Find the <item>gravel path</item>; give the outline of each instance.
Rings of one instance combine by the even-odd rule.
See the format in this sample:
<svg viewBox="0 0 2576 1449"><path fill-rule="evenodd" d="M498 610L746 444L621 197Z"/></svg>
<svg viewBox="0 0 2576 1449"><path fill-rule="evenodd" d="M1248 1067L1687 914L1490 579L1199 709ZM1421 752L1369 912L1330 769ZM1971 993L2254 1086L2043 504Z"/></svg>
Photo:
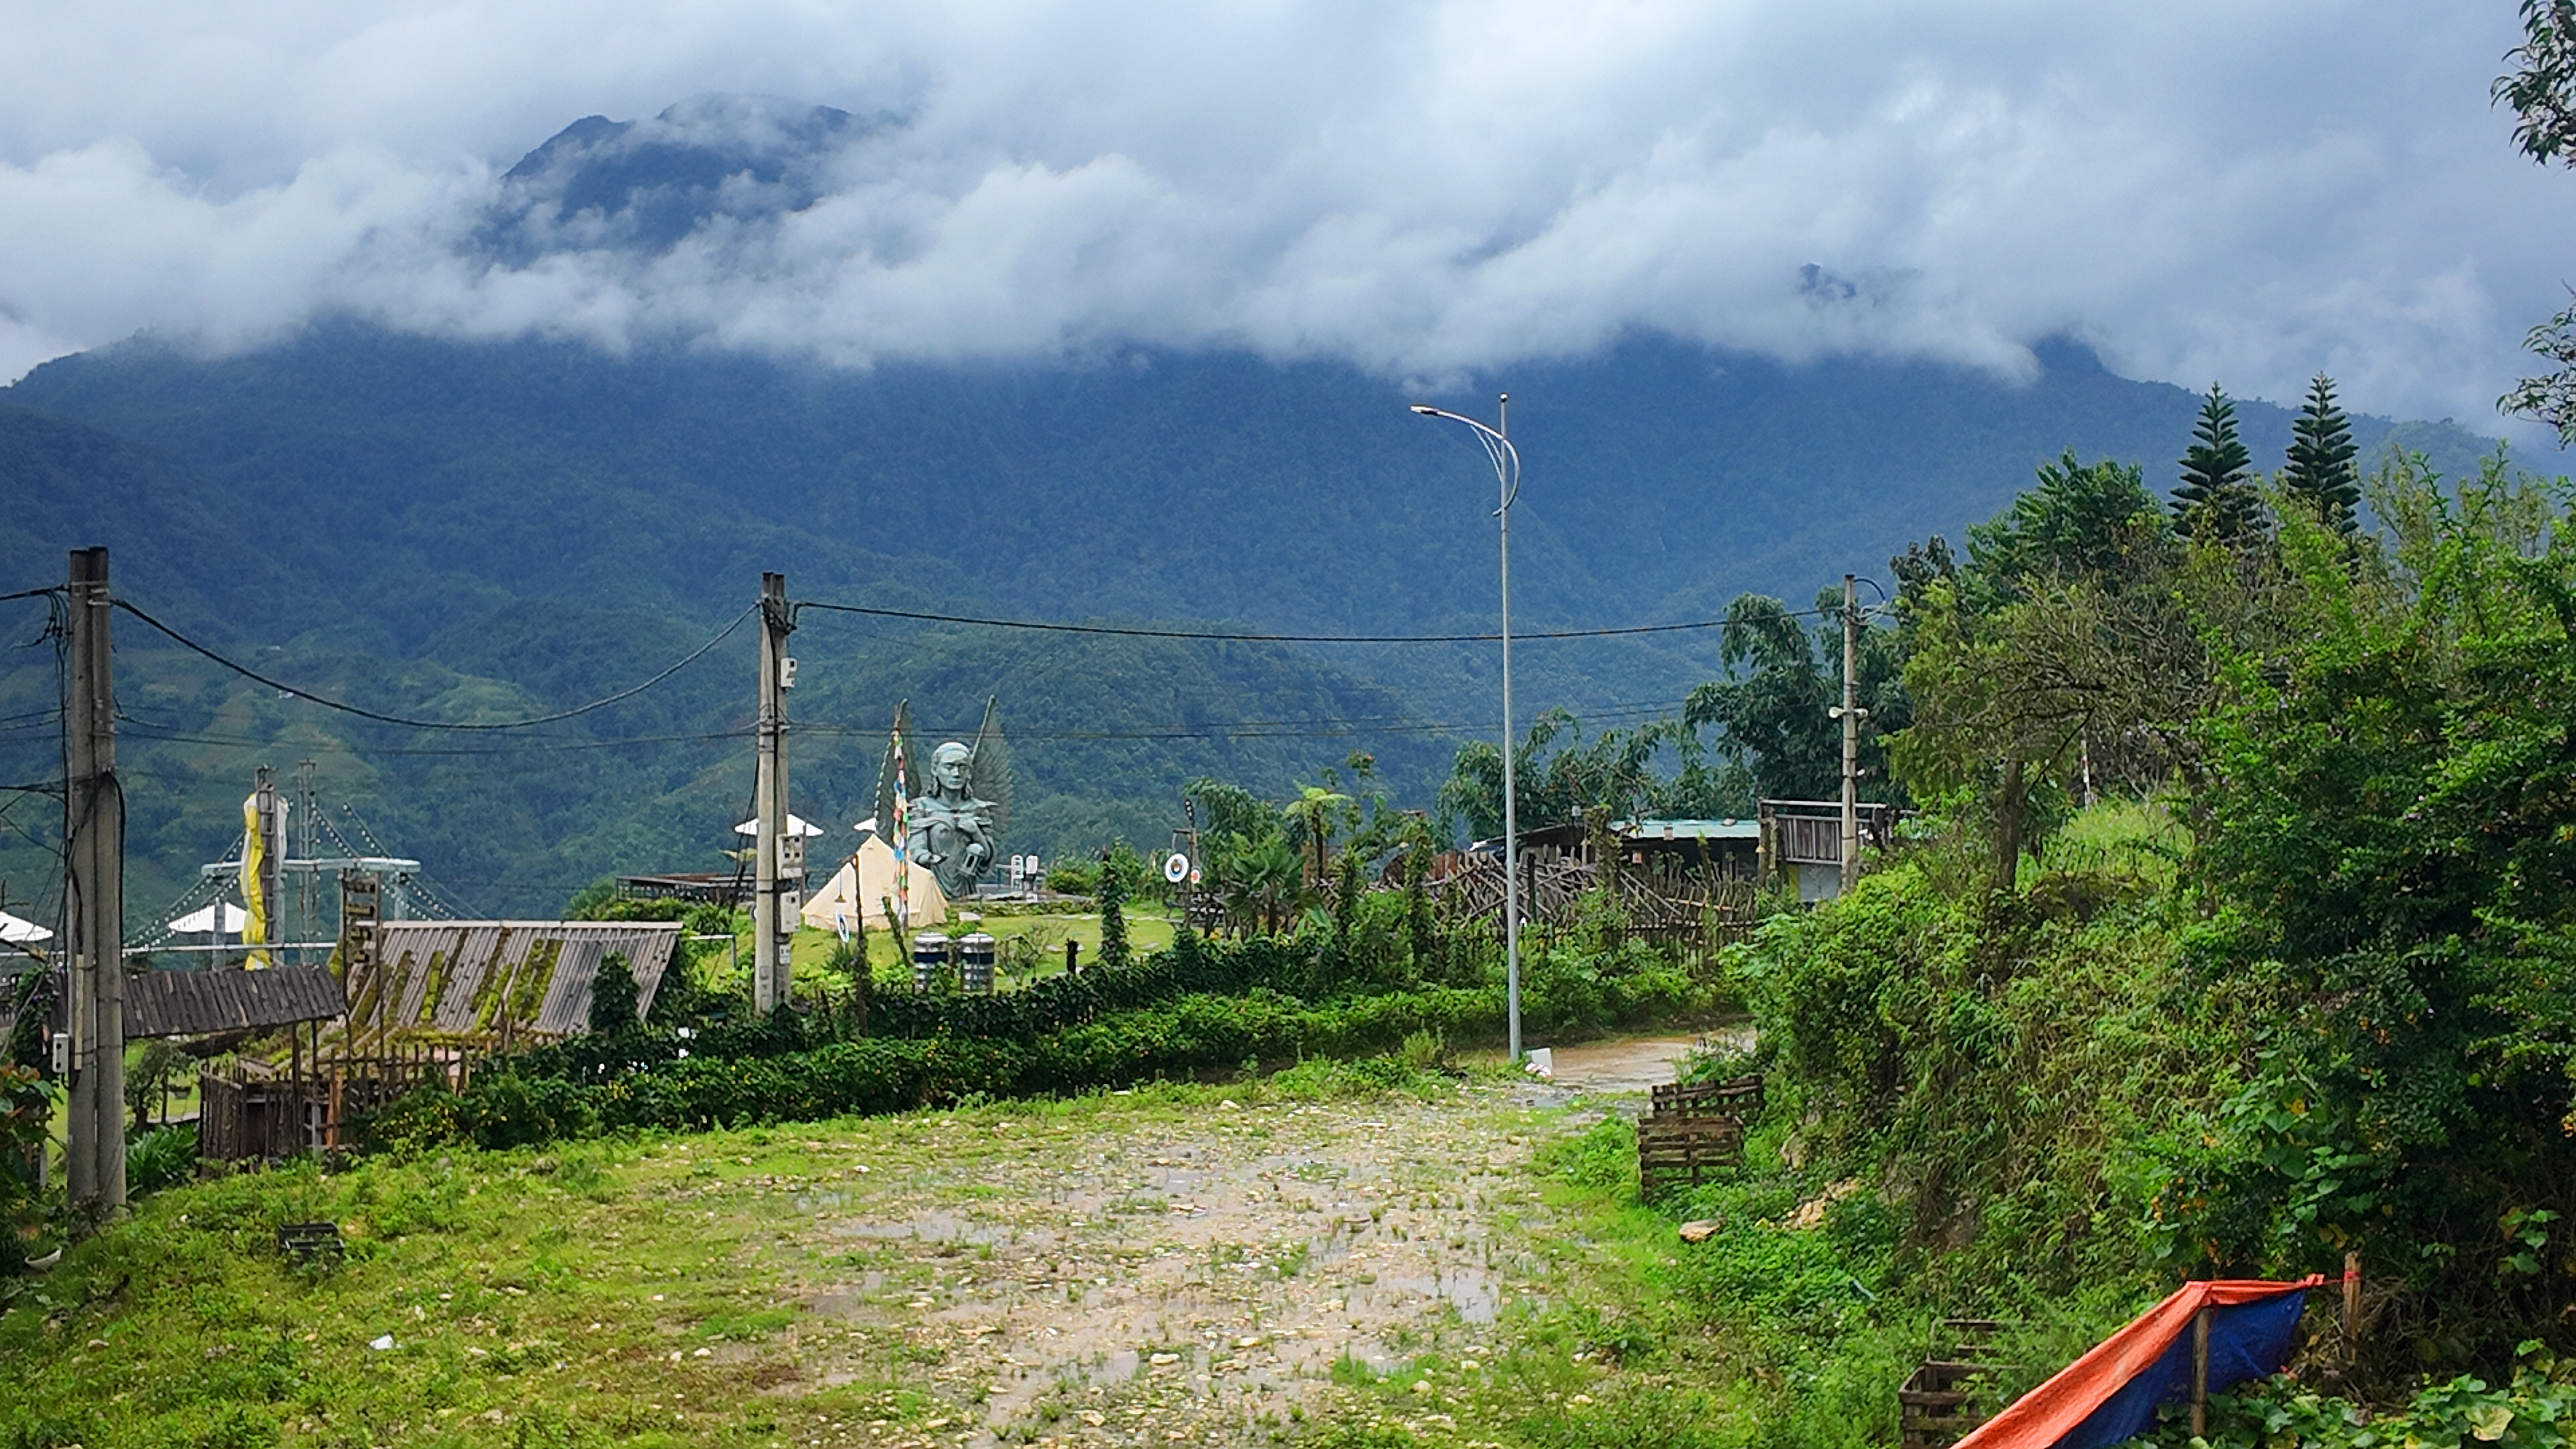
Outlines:
<svg viewBox="0 0 2576 1449"><path fill-rule="evenodd" d="M1482 1084L1431 1100L1398 1093L1355 1101L1223 1103L1211 1111L1087 1110L914 1118L872 1143L806 1142L812 1172L762 1183L780 1228L777 1250L795 1265L800 1363L816 1375L779 1390L824 1395L849 1411L817 1422L807 1442L898 1445L1254 1443L1289 1431L1299 1420L1329 1413L1362 1373L1474 1374L1509 1328L1503 1305L1547 1292L1549 1215L1528 1170L1537 1142L1589 1120L1537 1106L1556 1092ZM1436 1424L1443 1395L1427 1378L1415 1397Z"/></svg>

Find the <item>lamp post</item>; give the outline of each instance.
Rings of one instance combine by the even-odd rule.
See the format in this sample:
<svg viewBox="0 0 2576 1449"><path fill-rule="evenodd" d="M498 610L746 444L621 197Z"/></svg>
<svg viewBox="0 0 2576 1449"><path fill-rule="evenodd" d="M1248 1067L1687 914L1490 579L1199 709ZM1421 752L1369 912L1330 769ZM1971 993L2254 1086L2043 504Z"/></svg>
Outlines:
<svg viewBox="0 0 2576 1449"><path fill-rule="evenodd" d="M1508 438L1508 393L1499 395L1497 424L1490 427L1473 418L1428 405L1411 405L1414 414L1454 421L1471 429L1490 459L1498 480L1501 600L1501 660L1504 857L1506 884L1507 1022L1509 1060L1517 1066L1522 1059L1518 936L1521 912L1518 863L1515 746L1512 715L1509 568L1509 511L1519 492L1521 466L1517 451Z"/></svg>

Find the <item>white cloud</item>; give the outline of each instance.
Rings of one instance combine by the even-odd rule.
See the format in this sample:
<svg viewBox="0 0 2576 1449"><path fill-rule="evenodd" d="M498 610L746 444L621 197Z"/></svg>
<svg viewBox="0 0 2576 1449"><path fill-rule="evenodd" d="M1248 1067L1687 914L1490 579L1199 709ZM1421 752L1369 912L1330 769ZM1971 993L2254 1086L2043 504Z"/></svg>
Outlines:
<svg viewBox="0 0 2576 1449"><path fill-rule="evenodd" d="M252 346L327 310L437 331L750 347L842 361L1060 354L1131 342L1343 357L1392 374L1438 372L1584 350L1637 326L1799 358L1837 349L1948 358L2013 371L2033 339L2071 331L2130 373L2284 398L2325 367L2357 406L2492 424L2491 401L2517 375L2520 330L2562 303L2576 179L2519 161L2484 91L2513 35L2511 8L2486 0L2083 7L2028 2L1735 3L828 6L801 1L207 7L132 1L0 10L0 374L147 327L217 348ZM473 241L512 161L579 115L643 118L701 92L770 93L906 122L834 157L819 201L794 215L721 217L669 251L574 250L495 267Z"/></svg>

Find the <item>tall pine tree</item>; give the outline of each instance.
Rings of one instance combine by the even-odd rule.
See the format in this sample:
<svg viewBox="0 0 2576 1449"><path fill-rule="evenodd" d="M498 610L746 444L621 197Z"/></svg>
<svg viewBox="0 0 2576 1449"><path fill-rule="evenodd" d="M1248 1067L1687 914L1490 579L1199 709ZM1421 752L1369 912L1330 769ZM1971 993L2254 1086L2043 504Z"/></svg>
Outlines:
<svg viewBox="0 0 2576 1449"><path fill-rule="evenodd" d="M2322 523L2348 535L2356 531L2360 489L2355 447L2347 418L2335 400L2332 379L2321 373L2314 378L2303 408L2293 423L2293 441L2288 452L2283 484L2290 496L2302 500Z"/></svg>
<svg viewBox="0 0 2576 1449"><path fill-rule="evenodd" d="M2249 452L2239 436L2232 402L2214 382L2195 425L2194 442L2180 461L2181 483L2173 490L2177 529L2188 536L2205 531L2212 537L2225 542L2243 541L2261 532L2263 519Z"/></svg>

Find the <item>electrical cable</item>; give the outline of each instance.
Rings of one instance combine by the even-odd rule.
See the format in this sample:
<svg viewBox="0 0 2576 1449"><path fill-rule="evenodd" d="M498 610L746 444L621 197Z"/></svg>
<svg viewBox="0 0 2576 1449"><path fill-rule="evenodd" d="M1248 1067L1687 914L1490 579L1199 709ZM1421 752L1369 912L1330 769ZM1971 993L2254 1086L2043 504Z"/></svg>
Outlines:
<svg viewBox="0 0 2576 1449"><path fill-rule="evenodd" d="M708 742L752 737L752 729L595 740L565 739L486 747L376 747L330 740L299 746L322 753L340 753L355 756L482 756L598 750L650 744ZM120 713L119 718L132 727L127 735L138 740L236 746L263 749L280 747L277 739L202 734Z"/></svg>
<svg viewBox="0 0 2576 1449"><path fill-rule="evenodd" d="M1434 734L1478 731L1491 726L1490 718L1438 721L1402 715L1367 715L1327 718L1231 721L1195 727L1125 730L1064 730L1012 729L1010 738L1025 741L1119 741L1126 740L1342 738L1373 734ZM756 731L746 729L600 740L563 740L485 747L368 747L331 742L304 748L366 756L492 756L575 752L671 743L708 743L751 738ZM278 744L274 739L198 733L120 713L133 739L266 749ZM1566 711L1582 724L1615 726L1670 715L1682 707L1679 701L1614 704ZM883 732L879 728L810 722L791 726L795 734L828 737L869 737Z"/></svg>
<svg viewBox="0 0 2576 1449"><path fill-rule="evenodd" d="M65 591L63 585L56 585L24 590L0 595L0 602L61 594Z"/></svg>
<svg viewBox="0 0 2576 1449"><path fill-rule="evenodd" d="M8 817L8 810L18 802L12 801L0 805L0 826L4 826L40 851L59 860L64 853L64 847L47 843L23 826Z"/></svg>
<svg viewBox="0 0 2576 1449"><path fill-rule="evenodd" d="M795 610L813 609L904 620L1038 631L1153 638L1234 642L1365 644L1448 644L1500 642L1502 634L1339 635L1179 630L960 616L807 600L790 605ZM1579 630L1546 630L1512 634L1514 642L1632 636L1723 628L1730 621L1719 619ZM1783 610L1782 616L1820 615L1838 610Z"/></svg>
<svg viewBox="0 0 2576 1449"><path fill-rule="evenodd" d="M522 729L574 718L629 699L659 684L714 648L759 608L757 604L748 606L702 645L644 682L615 694L566 710L520 720L493 722L459 722L428 720L392 715L324 697L264 675L184 635L127 600L119 597L113 604L193 652L244 677L288 695L331 709L382 723L418 729L476 732Z"/></svg>

